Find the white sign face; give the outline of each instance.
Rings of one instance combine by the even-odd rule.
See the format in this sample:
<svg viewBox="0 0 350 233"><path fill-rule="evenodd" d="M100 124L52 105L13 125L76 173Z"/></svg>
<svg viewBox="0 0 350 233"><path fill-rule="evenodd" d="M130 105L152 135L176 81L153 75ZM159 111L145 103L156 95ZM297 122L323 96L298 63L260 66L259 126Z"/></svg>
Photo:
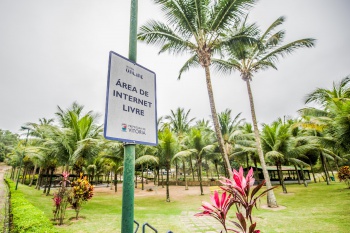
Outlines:
<svg viewBox="0 0 350 233"><path fill-rule="evenodd" d="M137 64L118 54L111 51L109 57L109 66L107 87L106 100L105 120L104 127L104 137L107 139L139 144L154 145L158 145L157 126L156 91L156 77L155 73Z"/></svg>

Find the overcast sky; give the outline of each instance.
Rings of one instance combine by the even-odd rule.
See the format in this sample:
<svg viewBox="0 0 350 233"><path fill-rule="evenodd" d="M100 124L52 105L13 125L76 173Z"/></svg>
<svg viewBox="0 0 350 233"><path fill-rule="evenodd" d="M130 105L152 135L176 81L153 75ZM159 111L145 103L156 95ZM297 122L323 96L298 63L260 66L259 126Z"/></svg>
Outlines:
<svg viewBox="0 0 350 233"><path fill-rule="evenodd" d="M104 118L109 51L113 51L127 57L128 53L130 1L121 0L0 0L0 129L17 132L25 122L38 122L39 118L53 118L58 106L64 109L68 107L75 101L85 106L85 111L92 110L101 114L101 124ZM297 110L304 107L304 96L318 87L330 88L333 82L338 82L350 73L350 13L350 0L260 0L250 13L250 21L255 22L264 29L280 16L286 16L286 21L280 28L286 30L286 42L308 37L317 39L316 48L302 49L278 62L278 70L265 71L258 73L252 83L257 116L259 123L270 123L279 117L288 116L297 117ZM199 119L209 119L210 113L209 102L205 83L204 70L198 69L185 73L181 80L177 81L178 71L187 59L187 55L174 57L167 54L158 55L159 48L145 45L139 41L138 47L137 63L155 72L157 76L157 92L158 116L167 115L178 107L191 111L190 116ZM234 73L230 76L219 76L213 73L212 78L217 111L220 112L229 107L234 115L242 112L242 117L251 122L250 110L246 88L238 73ZM162 19L162 14L150 0L139 0L138 26L142 25L149 19Z"/></svg>

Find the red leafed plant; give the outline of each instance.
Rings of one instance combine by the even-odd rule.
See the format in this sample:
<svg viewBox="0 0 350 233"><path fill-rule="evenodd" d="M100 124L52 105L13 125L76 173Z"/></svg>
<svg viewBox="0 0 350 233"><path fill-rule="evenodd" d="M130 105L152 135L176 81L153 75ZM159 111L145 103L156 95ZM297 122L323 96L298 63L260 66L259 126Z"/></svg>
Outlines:
<svg viewBox="0 0 350 233"><path fill-rule="evenodd" d="M57 192L54 193L53 201L54 203L54 208L53 212L55 221L57 220L59 225L62 225L64 220L66 210L70 193L70 189L68 187L69 183L70 185L69 177L69 173L67 172L63 172L62 175L62 181L60 182L60 186Z"/></svg>
<svg viewBox="0 0 350 233"><path fill-rule="evenodd" d="M221 196L215 191L213 196L211 196L211 203L205 202L202 203L201 213L198 213L194 216L211 216L218 220L223 225L225 232L229 231L239 233L260 233L260 230L255 230L257 224L252 222L252 211L254 207L257 207L257 200L266 194L270 190L274 188L268 189L258 194L258 192L265 183L264 181L260 184L253 188L255 180L253 177L253 171L252 167L244 178L243 169L241 166L239 171L233 170L233 175L232 180L223 177L220 182L224 185L219 187L224 191ZM237 208L236 216L238 221L231 221L238 229L229 229L226 225L226 218L229 210L234 203Z"/></svg>
<svg viewBox="0 0 350 233"><path fill-rule="evenodd" d="M344 181L348 186L350 189L350 170L349 166L344 166L340 167L340 168L338 172L338 177L340 181Z"/></svg>

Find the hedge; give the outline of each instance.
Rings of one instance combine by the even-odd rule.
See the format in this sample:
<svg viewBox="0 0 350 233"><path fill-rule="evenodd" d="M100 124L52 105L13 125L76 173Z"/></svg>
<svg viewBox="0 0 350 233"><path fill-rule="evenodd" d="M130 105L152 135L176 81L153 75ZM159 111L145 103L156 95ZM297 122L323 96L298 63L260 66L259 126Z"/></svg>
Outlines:
<svg viewBox="0 0 350 233"><path fill-rule="evenodd" d="M12 227L11 232L16 233L56 233L58 232L54 227L51 221L45 216L43 212L34 206L28 201L24 197L23 193L19 190L15 190L15 185L12 180L6 179L7 184L8 183L11 195L10 201L12 218Z"/></svg>

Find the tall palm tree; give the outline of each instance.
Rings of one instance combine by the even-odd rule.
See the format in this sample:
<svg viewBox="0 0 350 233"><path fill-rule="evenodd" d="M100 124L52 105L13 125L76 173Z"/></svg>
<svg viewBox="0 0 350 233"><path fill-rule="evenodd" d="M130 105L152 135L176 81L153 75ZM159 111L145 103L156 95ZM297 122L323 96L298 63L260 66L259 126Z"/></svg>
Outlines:
<svg viewBox="0 0 350 233"><path fill-rule="evenodd" d="M219 53L224 45L247 39L242 31L237 32L233 30L236 23L257 0L220 0L216 1L204 0L154 0L155 4L159 5L161 10L165 13L167 21L165 23L158 21L152 20L141 27L138 35L138 39L147 43L160 46L160 53L167 52L178 54L186 52L191 55L180 70L179 77L180 80L182 73L189 70L189 68L201 66L205 71L205 76L212 118L219 146L229 174L232 176L232 172L227 153L225 150L218 120L212 87L211 75L210 70L211 60L214 55Z"/></svg>
<svg viewBox="0 0 350 233"><path fill-rule="evenodd" d="M270 178L267 171L263 152L261 148L261 143L255 110L252 91L250 84L255 73L270 68L277 69L276 63L280 57L283 57L291 53L300 48L307 47L313 47L315 39L307 38L298 40L282 45L285 35L285 31L282 30L275 32L276 27L280 25L284 22L284 17L280 17L272 23L265 32L260 33L255 43L249 44L245 43L239 44L237 43L228 48L229 60L213 60L213 64L215 64L217 70L224 73L229 73L235 70L239 71L242 78L246 83L249 99L254 130L260 162L266 182L267 189L272 188ZM274 194L272 190L267 193L268 205L270 208L278 205ZM247 27L244 22L243 27Z"/></svg>

